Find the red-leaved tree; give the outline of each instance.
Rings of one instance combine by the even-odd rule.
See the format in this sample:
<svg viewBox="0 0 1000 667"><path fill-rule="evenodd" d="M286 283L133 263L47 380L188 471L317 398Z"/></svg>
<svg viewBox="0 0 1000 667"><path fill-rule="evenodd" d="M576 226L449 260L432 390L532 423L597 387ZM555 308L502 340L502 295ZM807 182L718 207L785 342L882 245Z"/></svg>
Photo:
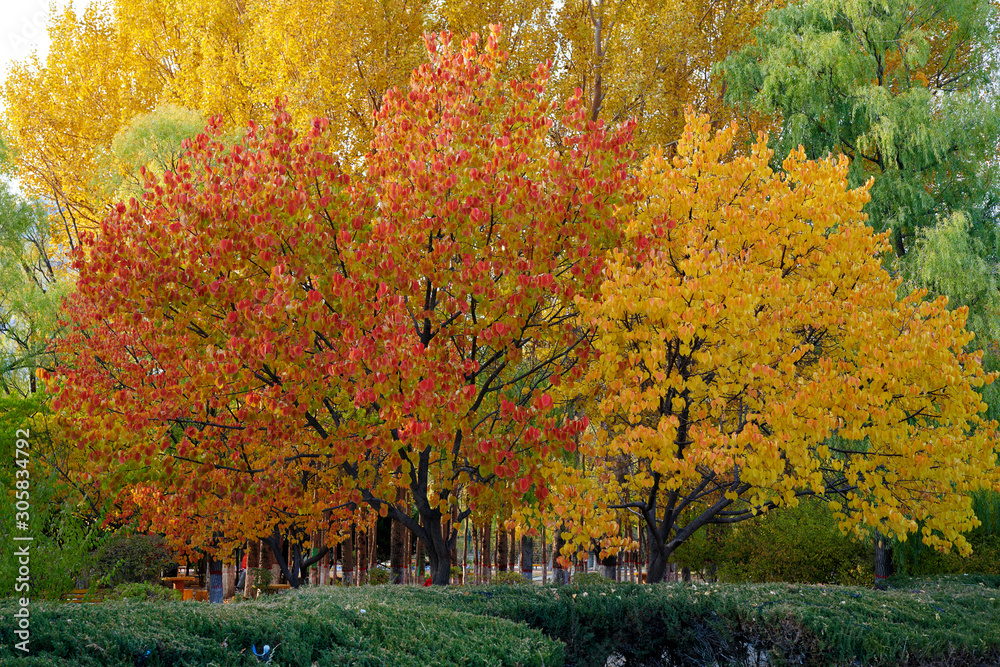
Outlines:
<svg viewBox="0 0 1000 667"><path fill-rule="evenodd" d="M308 135L297 138L279 107L271 127L251 127L243 140L229 147L215 128L193 140L177 171L147 182L142 200L118 205L76 257L79 290L67 305L73 331L59 347L61 370L49 380L58 392L57 406L91 451L91 474L141 499L148 522L190 545L212 551L251 537L285 534L304 543L313 532L363 509L399 520L425 544L435 584L447 584L456 519L464 518L484 488L516 503L544 501L548 486L540 462L572 444L585 422L567 417L544 390L577 372L588 334L574 327L574 297L593 293L601 277L603 252L620 239L612 208L622 202L630 159L631 124L612 131L588 121L579 91L556 126L542 95L549 67L539 67L530 82L498 79L503 60L494 32L481 50L474 35L454 49L448 34L427 37L430 62L415 71L408 91L390 91L378 116L378 133L362 172L351 178L340 170L326 122L317 119ZM407 489L420 516L414 520L396 492Z"/></svg>

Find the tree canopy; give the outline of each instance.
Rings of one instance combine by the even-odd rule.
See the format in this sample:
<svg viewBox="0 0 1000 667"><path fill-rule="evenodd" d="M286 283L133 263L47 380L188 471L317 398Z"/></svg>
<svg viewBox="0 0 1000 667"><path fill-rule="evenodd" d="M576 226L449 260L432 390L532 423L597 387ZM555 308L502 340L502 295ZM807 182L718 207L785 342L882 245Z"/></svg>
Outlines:
<svg viewBox="0 0 1000 667"><path fill-rule="evenodd" d="M943 298L927 302L920 291L898 300L896 281L881 267L887 239L863 223L867 188L847 188L848 160L808 161L801 150L791 153L774 173L765 138L760 136L748 156L727 159L736 131L732 126L713 135L706 117L691 119L672 162L656 151L643 165L637 186L642 196L626 217L626 246L612 251L598 298L579 300L584 321L595 330L596 359L577 388L596 401L590 417L599 427L589 432L580 451L591 458L591 474L581 475L577 466L564 466L558 496L568 517L586 517L586 525L573 527L585 548L596 535L589 530L610 512L624 510L639 514L649 535L650 581L660 580L670 554L697 530L710 523L733 523L813 494L828 497L843 529L873 529L902 539L920 529L926 544L969 549L961 533L977 525L967 492L996 483L995 429L979 415L986 408L975 389L993 380L980 366L980 353L966 352L965 308L949 311ZM595 513L591 508L594 494L602 499Z"/></svg>
<svg viewBox="0 0 1000 667"><path fill-rule="evenodd" d="M117 0L90 4L80 16L72 9L54 12L48 29L53 44L45 60L34 57L13 66L0 94L6 109L2 133L13 149L18 176L26 193L57 206L60 235L73 245L82 230L96 230L116 194L106 187L106 156L137 119L156 110L181 107L205 118L218 115L229 132L241 132L248 122L268 123L275 100L280 97L297 131L307 131L314 117L324 117L330 125L333 149L346 170L358 165L374 137L385 92L406 85L412 70L424 60L423 31L429 29L463 35L503 22L500 44L509 54L503 76L527 80L539 62L553 60L546 100L566 100L580 87L591 118L617 122L637 118L636 147L643 152L656 143L670 143L683 126L683 108L690 104L724 122L730 117L711 72L712 64L744 43L766 9L781 2L682 0L637 4L615 0L558 2L539 0L455 3L416 1L314 3L296 0L238 2L210 0L158 1ZM556 124L552 135L557 141L563 130Z"/></svg>
<svg viewBox="0 0 1000 667"><path fill-rule="evenodd" d="M968 492L998 485L995 432L982 399L994 376L983 368L983 349L998 351L994 158L1000 123L990 77L995 61L994 3L976 0L911 5L895 0L684 0L624 2L613 0L341 3L114 0L52 15L50 55L14 66L3 87L11 166L35 207L9 197L0 248L8 391L29 391L40 359L55 403L60 469L93 498L113 496L119 515L167 536L179 551L225 553L249 538L289 538L295 563L280 563L295 584L310 546L331 547L356 523L387 516L411 531L430 555L434 583L446 584L458 521L509 520L525 532L546 524L572 552L632 548L622 518L639 519L647 534L654 582L677 546L708 524L741 521L813 494L829 500L842 530L904 538L916 532L939 549L968 549L960 533L975 525ZM63 307L69 331L47 349L65 276L77 287ZM776 128L774 150L763 134L744 146L743 116ZM482 44L473 31L502 17Z"/></svg>
<svg viewBox="0 0 1000 667"><path fill-rule="evenodd" d="M920 228L933 226L939 217L964 209L976 234L995 244L996 183L987 167L1000 141L1000 110L995 92L989 89L996 71L997 6L989 0L941 0L914 4L900 0L809 0L772 11L754 34L755 40L720 64L730 101L782 116L776 147L781 156L801 144L810 158L822 157L831 151L850 157L849 183L856 187L875 175L866 211L876 231L893 230L892 247L900 258L916 245Z"/></svg>
<svg viewBox="0 0 1000 667"><path fill-rule="evenodd" d="M404 523L428 548L435 583L447 583L453 530L441 532L454 507L463 519L483 486L514 499L547 495L544 462L551 452L571 445L585 421L564 418L544 388L579 371L573 360L587 352L587 334L574 326L573 298L597 289L605 251L619 239L612 211L622 200L631 123L610 131L591 121L580 94L568 100L561 122L566 131L561 152L545 143L552 123L542 96L549 67L539 66L530 82L497 77L505 58L494 32L479 52L475 35L453 50L449 34L427 38L431 62L414 71L409 91L387 93L364 175L351 180L336 163L330 126L319 118L304 137L296 137L287 112L230 147L206 133L196 137L175 172L147 173L143 197L118 206L77 254L78 293L67 305L74 329L59 346L56 406L67 413L96 464L86 472L113 489L148 489L145 511L160 510L159 529L177 528L193 544L213 548L220 532L231 540L295 523L302 534L363 506ZM398 500L397 488L408 490L420 515L417 522ZM213 516L198 529L184 517Z"/></svg>

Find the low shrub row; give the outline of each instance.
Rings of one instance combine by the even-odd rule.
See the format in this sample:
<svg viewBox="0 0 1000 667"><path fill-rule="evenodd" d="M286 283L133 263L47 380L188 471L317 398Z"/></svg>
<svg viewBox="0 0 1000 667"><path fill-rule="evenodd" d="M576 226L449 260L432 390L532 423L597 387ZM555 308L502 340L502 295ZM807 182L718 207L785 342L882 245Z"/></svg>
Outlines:
<svg viewBox="0 0 1000 667"><path fill-rule="evenodd" d="M775 584L606 585L551 587L472 587L441 590L387 587L338 591L335 596L346 594L372 602L391 599L520 621L565 644L566 664L578 667L603 667L612 655L619 665L797 665L1000 665L1000 577L960 576L931 579L896 578L888 591L857 587ZM298 594L305 601L326 591L305 591Z"/></svg>
<svg viewBox="0 0 1000 667"><path fill-rule="evenodd" d="M275 596L256 601L225 604L120 601L89 605L42 603L30 608L31 654L16 664L75 666L119 665L168 666L228 666L258 664L253 654L265 645L273 647L273 664L325 667L390 665L403 667L448 666L549 666L563 664L563 646L558 642L544 637L540 631L500 618L467 614L445 608L426 607L414 601L395 603L375 600L357 601L313 592L310 596ZM0 665L19 655L10 621L15 606L9 600L0 602Z"/></svg>
<svg viewBox="0 0 1000 667"><path fill-rule="evenodd" d="M39 604L31 609L32 659L22 665L253 665L251 645L276 647L274 665L530 665L586 667L653 665L702 667L706 665L982 666L1000 664L1000 577L960 576L931 579L894 578L888 590L816 585L765 584L573 585L559 588L505 585L440 589L394 586L305 589L254 601L223 605L127 601L88 605ZM9 624L0 622L0 664L15 654ZM0 621L9 617L14 605L0 602Z"/></svg>

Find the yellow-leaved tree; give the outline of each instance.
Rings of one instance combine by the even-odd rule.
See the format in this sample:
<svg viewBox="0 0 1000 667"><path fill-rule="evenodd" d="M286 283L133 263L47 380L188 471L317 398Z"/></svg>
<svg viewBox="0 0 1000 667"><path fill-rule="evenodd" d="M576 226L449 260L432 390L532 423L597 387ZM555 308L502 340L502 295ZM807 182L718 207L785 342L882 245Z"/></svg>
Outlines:
<svg viewBox="0 0 1000 667"><path fill-rule="evenodd" d="M637 183L642 195L635 209L624 212L629 244L610 253L604 286L596 299L579 303L585 322L594 328L600 358L590 366L585 383L570 390L584 392L592 425L580 448L587 465L553 462L563 483L557 508L570 518L571 548L588 550L594 539L613 531L617 512L638 514L649 539L649 581L660 581L671 552L707 524L738 522L813 493L828 498L843 530L874 531L901 539L919 531L925 543L943 549L970 550L961 533L977 525L967 493L998 483L994 424L980 418L985 406L975 388L994 380L981 367L979 354L965 351L973 335L964 329L966 310L948 311L943 298L927 302L919 292L897 299L898 282L885 273L881 260L888 243L863 223L867 190L846 188L847 160L810 161L798 150L787 157L779 174L768 167L771 154L762 135L747 156L726 160L736 131L733 126L712 134L707 117L691 117L672 161L655 151L644 163Z"/></svg>
<svg viewBox="0 0 1000 667"><path fill-rule="evenodd" d="M423 31L448 29L460 36L503 22L502 47L511 53L502 75L527 80L540 62L552 60L548 99L563 101L582 89L591 117L615 123L637 118L637 146L642 153L655 143L672 143L683 124L683 107L693 105L723 124L737 112L722 105L722 88L711 76L712 65L743 45L766 10L783 0L677 0L633 3L616 0L479 0L467 3L439 3L426 0L345 1L318 3L301 0L113 0L90 3L81 15L72 9L53 12L48 31L53 45L45 59L31 58L12 67L0 95L6 109L2 131L15 157L15 168L25 194L54 204L58 230L69 246L75 244L82 230L94 230L120 193L119 180L136 180L105 160L117 138L131 131L138 118L157 110L181 118L183 108L206 119L219 115L228 131L242 130L248 122L267 124L276 98L281 98L298 131L308 130L313 116L325 117L338 142L334 147L345 168L359 164L373 137L384 94L394 87L405 88L410 72L425 60Z"/></svg>
<svg viewBox="0 0 1000 667"><path fill-rule="evenodd" d="M576 87L583 91L591 119L615 123L634 117L637 122L635 146L642 155L655 145L672 145L684 126L684 109L689 105L708 115L716 125L726 124L739 111L723 104L723 86L712 74L713 66L748 43L753 30L769 9L783 5L785 0L558 0L477 0L473 2L443 3L432 18L461 35L492 23L504 23L503 45L512 55L507 65L519 75L528 75L538 62L551 58L554 67L548 93L554 100L568 99Z"/></svg>

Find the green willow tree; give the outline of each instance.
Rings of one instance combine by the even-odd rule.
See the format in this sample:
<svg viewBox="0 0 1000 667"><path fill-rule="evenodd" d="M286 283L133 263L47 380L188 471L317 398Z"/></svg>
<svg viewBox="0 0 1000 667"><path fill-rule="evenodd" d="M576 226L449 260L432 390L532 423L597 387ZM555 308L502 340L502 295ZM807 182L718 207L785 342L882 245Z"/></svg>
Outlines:
<svg viewBox="0 0 1000 667"><path fill-rule="evenodd" d="M47 346L58 327L59 304L66 291L68 281L62 279L58 247L51 240L49 215L40 203L27 201L7 183L0 180L0 396L26 397L37 390L35 369L51 367L52 360Z"/></svg>
<svg viewBox="0 0 1000 667"><path fill-rule="evenodd" d="M727 101L781 116L780 131L775 143L775 155L786 155L789 149L802 144L811 159L833 152L851 158L850 185L857 186L874 176L870 202L866 208L870 223L877 231L892 230L893 250L902 259L920 242L920 230L957 211L965 211L969 230L989 250L995 245L996 186L987 167L1000 137L1000 111L990 85L995 66L997 6L988 0L932 0L915 4L906 0L809 0L772 11L757 32L755 42L732 55L718 67L726 83Z"/></svg>

